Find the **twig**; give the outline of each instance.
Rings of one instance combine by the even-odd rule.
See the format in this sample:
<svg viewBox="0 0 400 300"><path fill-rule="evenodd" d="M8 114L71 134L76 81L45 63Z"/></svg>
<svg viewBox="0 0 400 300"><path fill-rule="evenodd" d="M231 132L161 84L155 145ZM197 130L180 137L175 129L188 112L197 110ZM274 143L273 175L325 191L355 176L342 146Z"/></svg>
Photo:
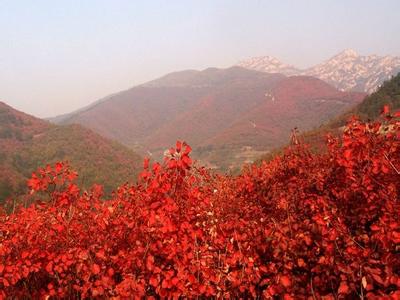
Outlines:
<svg viewBox="0 0 400 300"><path fill-rule="evenodd" d="M197 271L197 281L200 282L200 265L199 254L197 240L197 235L195 235L195 253L196 257Z"/></svg>
<svg viewBox="0 0 400 300"><path fill-rule="evenodd" d="M335 239L334 243L335 241L335 245L341 257L342 256L343 257L342 253L339 248L337 244L336 239Z"/></svg>
<svg viewBox="0 0 400 300"><path fill-rule="evenodd" d="M314 300L316 300L316 298L313 287L313 277L311 277L310 282L312 295Z"/></svg>
<svg viewBox="0 0 400 300"><path fill-rule="evenodd" d="M142 260L144 261L146 257L147 253L149 249L149 241L147 241L147 244L143 255L143 259Z"/></svg>
<svg viewBox="0 0 400 300"><path fill-rule="evenodd" d="M361 291L360 299L364 299L363 283L362 278L363 280L362 272L362 268L360 264L360 276L361 280L360 293Z"/></svg>
<svg viewBox="0 0 400 300"><path fill-rule="evenodd" d="M289 209L289 205L288 203L286 204L287 218L290 231L290 235L292 239L293 238L293 234L291 225L290 216Z"/></svg>
<svg viewBox="0 0 400 300"><path fill-rule="evenodd" d="M332 280L330 280L331 289L335 300L339 299L338 298L336 293L333 287Z"/></svg>
<svg viewBox="0 0 400 300"><path fill-rule="evenodd" d="M359 247L364 250L365 250L365 247L364 247L355 240L351 235L351 233L347 232L349 233L347 233L350 239ZM343 234L345 233L341 230L342 229L336 228L337 230ZM334 225L333 223L332 225Z"/></svg>
<svg viewBox="0 0 400 300"><path fill-rule="evenodd" d="M399 176L400 174L400 172L389 159L386 153L384 153L384 156L391 166L395 171Z"/></svg>

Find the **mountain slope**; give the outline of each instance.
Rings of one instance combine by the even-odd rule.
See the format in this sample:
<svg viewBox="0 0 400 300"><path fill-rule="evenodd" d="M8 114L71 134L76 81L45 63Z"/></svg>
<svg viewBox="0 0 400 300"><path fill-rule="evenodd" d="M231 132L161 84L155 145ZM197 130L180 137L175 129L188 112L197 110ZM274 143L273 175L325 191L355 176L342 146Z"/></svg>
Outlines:
<svg viewBox="0 0 400 300"><path fill-rule="evenodd" d="M319 152L320 151L325 151L325 144L326 137L327 133L339 136L347 122L352 116L356 116L365 121L379 119L383 106L388 105L392 111L400 111L400 73L389 80L385 81L377 91L365 97L363 101L341 114L339 114L333 117L324 124L314 129L302 132L299 137L302 142L310 145L312 150ZM257 161L268 160L278 153L282 152L283 148L275 148L272 152L266 155L261 155Z"/></svg>
<svg viewBox="0 0 400 300"><path fill-rule="evenodd" d="M147 150L153 151L157 149L161 151L175 143L176 139L184 139L192 144L196 144L200 141L213 135L215 130L219 130L220 126L229 126L247 107L252 106L255 101L263 101L265 90L284 77L278 74L274 75L266 74L235 67L230 69L223 70L217 69L208 69L204 71L190 71L187 78L188 71L173 73L144 85L138 86L120 93L115 97L99 104L86 111L73 114L61 123L65 124L78 123L94 130L103 135L121 142L134 148L141 149L145 154ZM262 95L254 100L254 93ZM196 134L192 134L195 129Z"/></svg>
<svg viewBox="0 0 400 300"><path fill-rule="evenodd" d="M336 131L343 127L351 116L354 115L365 121L378 119L380 117L382 110L385 105L388 105L392 111L396 111L400 110L400 72L397 75L384 82L377 91L364 98L364 100L349 110L342 114L338 115L330 120L318 130L315 130L314 134L320 134L319 131L325 132L330 131ZM306 136L310 134L307 132Z"/></svg>
<svg viewBox="0 0 400 300"><path fill-rule="evenodd" d="M258 144L272 146L281 143L282 139L282 132L286 139L292 129L296 127L301 130L311 129L316 124L322 123L344 111L345 109L362 100L364 94L349 93L341 92L331 86L320 80L312 77L298 76L294 76L283 80L270 91L270 100L263 102L252 110L245 114L227 130L222 133L226 134L230 130L230 134L223 139L217 138L215 142L234 143L237 139L237 129L233 130L234 127L242 127L243 136L248 132L247 128L252 127L261 134L264 138L258 141ZM251 140L251 135L247 135L244 139L249 143L257 143Z"/></svg>
<svg viewBox="0 0 400 300"><path fill-rule="evenodd" d="M266 72L277 72L290 75L304 75L316 77L327 82L340 90L347 91L353 91L370 93L374 92L382 82L400 72L400 57L371 55L369 56L363 56L351 49L347 49L325 61L317 65L307 69L302 70L285 64L276 59L268 56L252 58L239 62L238 65L249 69Z"/></svg>
<svg viewBox="0 0 400 300"><path fill-rule="evenodd" d="M310 144L313 149L320 151L322 146L324 143L326 134L330 133L338 136L351 116L357 116L361 119L366 121L369 120L374 120L380 117L382 109L385 105L388 105L392 111L400 110L400 73L389 80L385 81L377 91L368 96L360 103L342 114L340 114L330 120L325 124L319 128L312 130L303 133L301 137L305 143Z"/></svg>
<svg viewBox="0 0 400 300"><path fill-rule="evenodd" d="M400 110L400 72L395 77L383 83L379 90L372 94L363 100L356 108L354 112L371 119L374 119L378 117L381 110L384 105L389 105L392 110Z"/></svg>
<svg viewBox="0 0 400 300"><path fill-rule="evenodd" d="M31 173L39 167L59 161L69 161L72 167L80 171L79 182L87 188L94 183L104 184L107 193L127 180L134 180L141 165L141 157L131 150L115 142L109 140L79 125L57 126L15 110L0 101L0 202L9 196L17 194L25 189L26 179L30 177Z"/></svg>
<svg viewBox="0 0 400 300"><path fill-rule="evenodd" d="M210 68L203 71L187 71L172 73L143 85L116 94L112 97L85 110L70 114L62 123L70 124L75 123L81 124L103 135L116 140L144 154L151 153L157 158L178 139L186 141L193 146L195 157L210 166L225 169L239 166L271 148L286 142L291 128L295 126L308 129L361 101L364 95L355 93L344 93L315 78L300 76L289 78L281 74L272 74L254 71L239 67L225 69Z"/></svg>

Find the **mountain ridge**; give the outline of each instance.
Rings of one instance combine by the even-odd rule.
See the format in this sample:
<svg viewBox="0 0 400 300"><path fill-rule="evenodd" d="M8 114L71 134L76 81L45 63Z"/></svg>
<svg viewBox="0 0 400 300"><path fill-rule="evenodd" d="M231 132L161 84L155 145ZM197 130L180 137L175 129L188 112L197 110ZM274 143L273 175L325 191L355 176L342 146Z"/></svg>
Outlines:
<svg viewBox="0 0 400 300"><path fill-rule="evenodd" d="M308 68L302 69L289 65L283 63L277 59L270 56L264 56L252 58L240 61L237 65L250 69L266 72L272 72L281 73L287 75L306 75L316 77L331 84L340 90L345 91L351 91L371 93L375 91L384 81L400 72L400 57L393 56L363 55L359 55L354 49L346 49L324 61Z"/></svg>

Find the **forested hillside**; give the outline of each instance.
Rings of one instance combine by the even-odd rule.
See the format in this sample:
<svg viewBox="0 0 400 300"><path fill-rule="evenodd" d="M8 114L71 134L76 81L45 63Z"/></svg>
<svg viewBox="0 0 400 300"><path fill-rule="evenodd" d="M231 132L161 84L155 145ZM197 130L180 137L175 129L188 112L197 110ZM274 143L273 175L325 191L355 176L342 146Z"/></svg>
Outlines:
<svg viewBox="0 0 400 300"><path fill-rule="evenodd" d="M3 103L0 104L0 201L4 201L8 197L26 193L26 181L34 170L41 166L59 161L69 161L71 166L80 173L78 181L82 187L89 188L92 184L97 183L104 185L104 189L108 193L126 181L134 181L141 165L141 158L131 150L115 142L109 140L79 125L57 126L15 110Z"/></svg>
<svg viewBox="0 0 400 300"><path fill-rule="evenodd" d="M380 88L376 92L369 96L355 108L355 113L370 119L374 119L378 117L380 111L384 105L389 105L390 109L396 110L400 109L400 73L395 76L389 80L385 81Z"/></svg>

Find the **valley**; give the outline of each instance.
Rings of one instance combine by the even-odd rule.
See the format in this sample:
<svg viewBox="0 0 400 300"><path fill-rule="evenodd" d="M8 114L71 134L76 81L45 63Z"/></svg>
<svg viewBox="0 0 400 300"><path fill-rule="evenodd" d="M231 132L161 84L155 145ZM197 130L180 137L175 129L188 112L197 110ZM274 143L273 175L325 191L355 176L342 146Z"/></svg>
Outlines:
<svg viewBox="0 0 400 300"><path fill-rule="evenodd" d="M355 92L341 92L325 82L310 76L296 76L288 77L282 74L271 74L249 70L239 67L233 67L226 69L209 68L203 71L185 71L173 73L147 83L113 95L82 110L52 119L53 122L60 124L80 124L98 133L123 144L144 156L151 154L155 159L160 159L165 150L178 139L187 141L193 146L195 158L222 171L240 169L244 162L254 162L260 152L267 152L276 147L284 144L289 140L290 132L295 126L300 130L308 130L325 122L336 115L343 112L360 102L366 94ZM254 149L251 152L241 149Z"/></svg>

